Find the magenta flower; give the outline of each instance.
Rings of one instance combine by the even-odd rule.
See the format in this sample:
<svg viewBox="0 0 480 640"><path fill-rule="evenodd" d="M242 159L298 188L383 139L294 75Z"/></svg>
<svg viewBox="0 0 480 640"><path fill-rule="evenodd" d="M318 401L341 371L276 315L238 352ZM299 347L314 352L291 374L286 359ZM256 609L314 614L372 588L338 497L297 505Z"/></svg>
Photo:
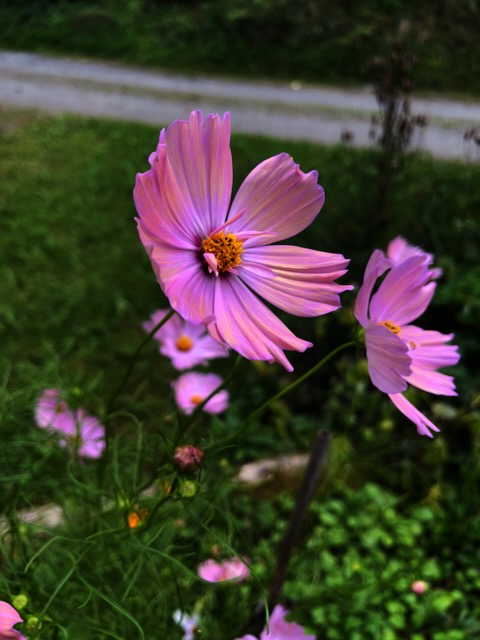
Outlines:
<svg viewBox="0 0 480 640"><path fill-rule="evenodd" d="M214 583L219 582L230 581L241 582L245 580L250 576L250 572L246 564L236 557L222 562L217 562L213 559L209 559L200 564L197 569L197 573L203 580Z"/></svg>
<svg viewBox="0 0 480 640"><path fill-rule="evenodd" d="M266 627L262 632L259 640L316 640L315 636L310 634L305 634L304 630L301 626L294 622L287 622L285 618L288 612L283 606L277 605L274 609L270 617L269 626L269 632ZM253 635L249 634L235 640L257 640Z"/></svg>
<svg viewBox="0 0 480 640"><path fill-rule="evenodd" d="M283 153L266 160L256 167L245 180L229 208L232 188L232 161L230 147L230 116L209 115L205 119L200 111L193 111L188 121L178 120L161 132L157 149L149 158L151 169L137 176L134 198L139 217L137 221L140 238L149 255L158 281L174 309L190 323L206 325L213 338L230 346L246 358L279 362L290 371L292 367L283 350L303 351L312 344L298 338L258 299L257 294L278 308L299 316L311 317L328 313L340 307L339 293L352 287L333 282L345 273L349 261L340 255L292 246L271 244L299 233L314 220L324 201L324 191L317 183L318 172L303 173L288 154Z"/></svg>
<svg viewBox="0 0 480 640"><path fill-rule="evenodd" d="M216 388L222 383L222 377L212 373L207 374L192 372L181 375L176 381L172 382L172 386L174 390L176 403L188 416L195 408L199 404ZM229 395L226 390L222 390L210 399L203 408L204 411L214 414L220 413L227 409L229 402Z"/></svg>
<svg viewBox="0 0 480 640"><path fill-rule="evenodd" d="M25 640L25 637L20 632L13 628L14 625L23 622L23 620L15 609L8 603L4 601L0 601L0 640Z"/></svg>
<svg viewBox="0 0 480 640"><path fill-rule="evenodd" d="M433 270L429 269L430 262L421 251L395 264L377 249L372 255L366 269L363 284L359 291L355 306L355 316L365 330L365 339L369 374L373 383L378 389L387 394L398 409L415 424L420 434L432 437L431 431L440 430L410 403L403 395L409 384L434 394L452 396L456 395L453 377L437 372L439 368L456 364L460 358L456 346L446 344L453 338L453 334L446 335L435 331L426 331L410 323L420 316L427 308L435 291L436 283L432 281ZM373 297L372 292L377 281L387 270L388 272Z"/></svg>
<svg viewBox="0 0 480 640"><path fill-rule="evenodd" d="M155 333L154 337L160 344L160 353L171 359L172 365L179 370L189 369L199 365L207 365L210 359L225 357L229 354L227 349L216 341L212 339L203 325L195 325L184 320L179 315L174 315ZM152 315L150 319L141 325L148 334L165 316L169 310L157 310Z"/></svg>
<svg viewBox="0 0 480 640"><path fill-rule="evenodd" d="M35 408L35 419L38 426L60 434L59 444L65 447L77 447L79 457L95 459L101 456L105 448L105 428L96 417L87 415L84 409L71 410L66 402L62 397L60 390L50 388L45 390L37 400Z"/></svg>

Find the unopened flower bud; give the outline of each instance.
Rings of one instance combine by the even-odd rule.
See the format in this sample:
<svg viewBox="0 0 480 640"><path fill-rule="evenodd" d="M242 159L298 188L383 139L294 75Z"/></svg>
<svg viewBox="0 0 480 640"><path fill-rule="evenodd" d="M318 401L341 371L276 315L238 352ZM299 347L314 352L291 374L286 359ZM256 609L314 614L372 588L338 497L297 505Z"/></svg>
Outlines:
<svg viewBox="0 0 480 640"><path fill-rule="evenodd" d="M39 621L38 617L34 616L29 616L26 622L26 631L28 635L32 634L36 631L37 631L41 628L41 624Z"/></svg>
<svg viewBox="0 0 480 640"><path fill-rule="evenodd" d="M21 593L12 598L12 604L15 609L20 610L24 608L28 603L28 598L25 594Z"/></svg>
<svg viewBox="0 0 480 640"><path fill-rule="evenodd" d="M197 470L201 465L204 459L204 453L200 448L189 445L184 445L176 448L173 459L176 466L180 471L188 472Z"/></svg>

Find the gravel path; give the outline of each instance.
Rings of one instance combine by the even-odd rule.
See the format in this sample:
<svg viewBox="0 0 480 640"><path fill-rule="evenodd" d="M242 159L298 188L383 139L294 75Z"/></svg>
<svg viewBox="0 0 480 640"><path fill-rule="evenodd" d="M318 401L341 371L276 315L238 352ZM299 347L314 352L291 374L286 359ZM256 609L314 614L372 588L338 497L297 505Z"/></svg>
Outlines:
<svg viewBox="0 0 480 640"><path fill-rule="evenodd" d="M281 139L305 140L329 144L339 143L343 130L353 134L353 145L369 146L370 117L376 112L376 103L370 88L355 91L323 88L308 85L236 81L198 76L181 76L114 64L15 52L0 52L0 104L57 112L64 112L164 125L177 118L185 118L195 107L210 112L231 111L234 132L263 134ZM429 125L414 144L438 157L465 159L475 151L468 148L463 138L465 129L480 125L480 104L453 100L415 99L412 104L412 112L428 116Z"/></svg>

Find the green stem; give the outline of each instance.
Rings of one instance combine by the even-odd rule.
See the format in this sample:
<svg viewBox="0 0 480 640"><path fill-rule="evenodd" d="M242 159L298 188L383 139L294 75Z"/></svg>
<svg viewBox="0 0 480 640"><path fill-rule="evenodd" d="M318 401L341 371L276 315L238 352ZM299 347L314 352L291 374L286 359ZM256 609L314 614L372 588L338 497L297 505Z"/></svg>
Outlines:
<svg viewBox="0 0 480 640"><path fill-rule="evenodd" d="M156 333L174 314L174 310L170 310L161 321L159 321L140 344L132 356L124 377L121 383L111 398L107 406L106 414L109 415L112 411L118 397L128 383L136 361L139 355L145 346Z"/></svg>
<svg viewBox="0 0 480 640"><path fill-rule="evenodd" d="M310 369L296 380L270 398L247 417L239 428L235 432L223 439L214 443L208 447L204 447L206 451L213 448L217 448L232 441L246 429L252 421L258 417L273 403L294 389L319 370L325 364L336 355L342 351L350 347L355 345L355 341L350 341L334 349Z"/></svg>

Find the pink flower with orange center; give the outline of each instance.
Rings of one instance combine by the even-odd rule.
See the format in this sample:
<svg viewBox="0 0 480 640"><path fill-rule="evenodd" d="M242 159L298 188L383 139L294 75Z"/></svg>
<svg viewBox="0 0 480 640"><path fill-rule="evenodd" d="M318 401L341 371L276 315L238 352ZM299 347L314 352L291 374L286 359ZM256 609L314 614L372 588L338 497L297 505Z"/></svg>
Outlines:
<svg viewBox="0 0 480 640"><path fill-rule="evenodd" d="M203 325L195 325L184 320L179 315L174 315L154 334L154 339L160 343L160 353L171 359L172 365L179 370L189 369L199 365L207 365L209 360L228 356L228 350L211 337ZM149 320L141 325L148 334L170 311L161 309L154 312Z"/></svg>
<svg viewBox="0 0 480 640"><path fill-rule="evenodd" d="M312 344L297 337L260 301L259 296L280 309L299 316L311 317L325 314L340 308L339 294L351 287L334 283L336 279L345 274L348 261L341 255L292 246L271 244L299 233L314 221L324 202L324 190L317 184L318 172L303 173L288 154L282 153L259 164L247 177L230 205L232 189L232 160L230 146L230 116L209 115L205 119L201 111L193 111L188 120L177 120L161 133L157 149L149 158L151 169L137 176L134 198L139 217L137 221L140 238L150 257L157 279L173 308L188 322L205 325L214 339L229 346L248 359L277 361L290 371L292 367L283 350L303 351Z"/></svg>
<svg viewBox="0 0 480 640"><path fill-rule="evenodd" d="M184 413L188 415L222 383L222 377L212 373L207 374L192 372L182 374L176 381L172 382L176 402L178 406ZM215 414L220 413L227 409L229 402L229 393L225 390L221 390L208 401L202 409L208 413Z"/></svg>
<svg viewBox="0 0 480 640"><path fill-rule="evenodd" d="M411 323L426 310L434 294L436 283L432 281L436 271L429 268L430 262L422 251L417 249L411 256L394 263L378 249L373 253L366 268L363 285L359 290L355 306L355 316L365 330L365 338L369 375L374 385L381 391L387 394L398 409L415 424L420 434L432 437L431 431L440 431L437 427L407 400L403 394L409 384L433 394L452 396L456 395L453 377L437 372L439 368L456 364L460 357L456 346L447 344L453 338L453 334L446 335L436 331L425 330ZM377 282L387 272L374 295L371 295Z"/></svg>

